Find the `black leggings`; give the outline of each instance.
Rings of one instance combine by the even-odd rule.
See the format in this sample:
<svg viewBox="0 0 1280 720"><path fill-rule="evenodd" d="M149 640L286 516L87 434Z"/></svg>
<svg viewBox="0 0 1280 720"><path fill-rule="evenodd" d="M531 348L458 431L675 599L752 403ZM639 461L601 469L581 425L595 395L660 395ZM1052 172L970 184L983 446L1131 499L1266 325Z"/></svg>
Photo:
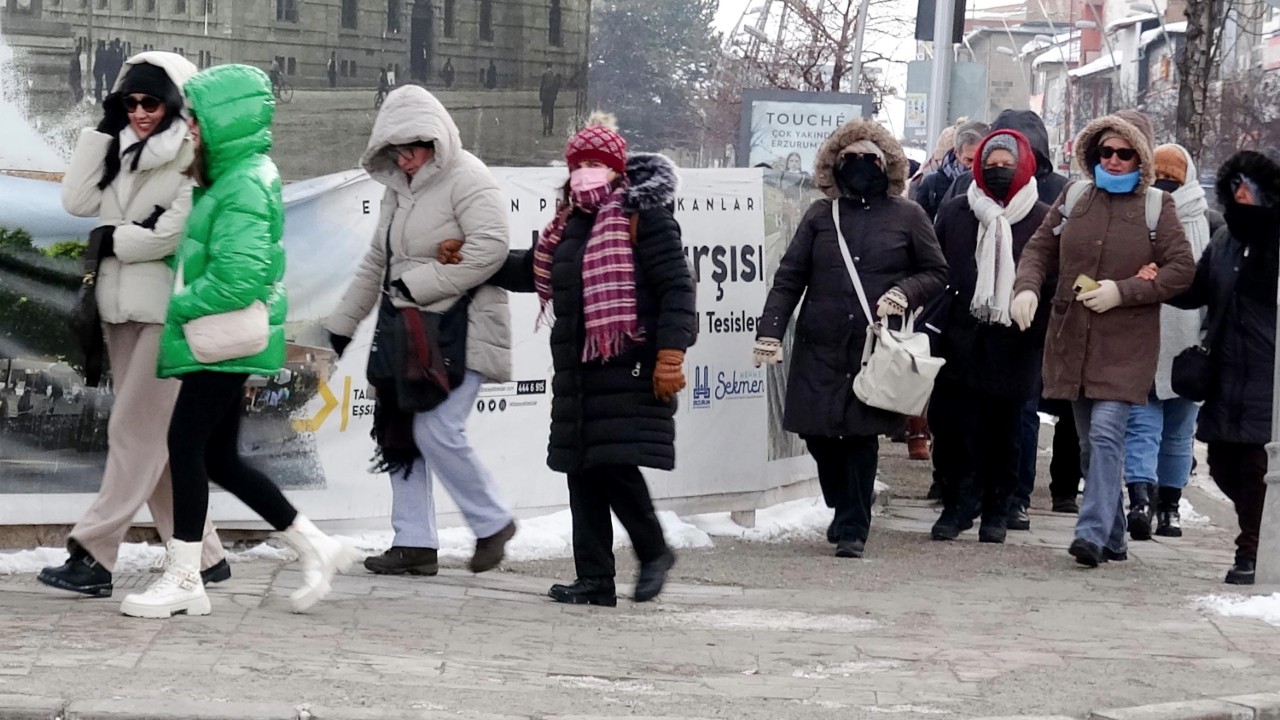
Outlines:
<svg viewBox="0 0 1280 720"><path fill-rule="evenodd" d="M276 485L261 472L245 464L237 451L243 387L248 375L203 371L184 375L168 432L168 445L173 488L174 514L174 539L185 542L201 542L207 513L209 494L208 481L213 481L246 504L277 530L283 530L292 525L298 513Z"/></svg>

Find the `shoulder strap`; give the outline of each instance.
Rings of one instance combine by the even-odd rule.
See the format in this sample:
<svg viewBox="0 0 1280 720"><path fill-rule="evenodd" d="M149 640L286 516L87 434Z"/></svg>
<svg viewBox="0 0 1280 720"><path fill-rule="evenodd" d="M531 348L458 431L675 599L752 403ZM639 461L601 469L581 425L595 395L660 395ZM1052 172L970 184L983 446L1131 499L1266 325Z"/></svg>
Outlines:
<svg viewBox="0 0 1280 720"><path fill-rule="evenodd" d="M1154 242L1156 238L1158 224L1162 210L1165 192L1150 186L1146 191L1145 204L1145 213L1146 225L1149 231L1150 240Z"/></svg>
<svg viewBox="0 0 1280 720"><path fill-rule="evenodd" d="M858 297L869 327L874 326L875 321L870 309L867 297L849 250L841 228L840 207L839 199L832 199L832 214L837 236L837 242L846 268Z"/></svg>
<svg viewBox="0 0 1280 720"><path fill-rule="evenodd" d="M1054 234L1060 236L1062 233L1074 209L1085 193L1093 187L1093 182L1086 180L1074 182L1069 184L1062 204L1059 209L1062 217L1060 224L1053 230Z"/></svg>

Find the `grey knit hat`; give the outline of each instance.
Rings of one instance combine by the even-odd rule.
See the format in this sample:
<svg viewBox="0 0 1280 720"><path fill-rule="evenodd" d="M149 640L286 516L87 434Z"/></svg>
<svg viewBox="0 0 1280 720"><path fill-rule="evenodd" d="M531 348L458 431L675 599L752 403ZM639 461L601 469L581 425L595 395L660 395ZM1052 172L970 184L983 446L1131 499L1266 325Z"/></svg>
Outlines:
<svg viewBox="0 0 1280 720"><path fill-rule="evenodd" d="M1019 155L1016 138L1010 134L1004 133L998 133L989 137L983 147L981 163L984 167L990 155L994 150L1001 149L1005 150L1012 154L1016 164L1020 160Z"/></svg>

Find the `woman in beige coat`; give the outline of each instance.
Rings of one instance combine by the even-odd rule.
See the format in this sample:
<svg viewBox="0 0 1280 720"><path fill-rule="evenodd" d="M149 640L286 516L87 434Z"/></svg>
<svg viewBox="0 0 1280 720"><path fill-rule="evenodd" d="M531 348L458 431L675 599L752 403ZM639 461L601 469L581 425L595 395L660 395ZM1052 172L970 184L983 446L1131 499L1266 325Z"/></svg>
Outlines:
<svg viewBox="0 0 1280 720"><path fill-rule="evenodd" d="M374 427L413 438L392 450L381 441L379 467L390 472L393 491L392 523L396 534L391 549L364 562L367 569L376 574L436 575L438 546L432 476L439 477L479 540L469 568L478 573L497 567L516 528L511 513L499 497L493 479L466 440L465 425L483 381L507 382L511 375L511 333L506 291L483 284L505 264L509 243L506 200L484 163L463 148L457 126L441 103L424 88L410 84L389 93L379 112L362 163L372 178L386 186L378 224L369 249L339 307L326 323L335 351L343 353L359 325L379 304L379 327L374 340L383 335L386 318L393 322L398 310L408 308L442 314L466 308L465 362L445 400L426 412L402 411L380 392ZM441 264L437 260L442 242L464 241L468 253L459 264Z"/></svg>
<svg viewBox="0 0 1280 720"><path fill-rule="evenodd" d="M191 181L184 175L195 155L183 113L182 86L198 69L179 54L151 51L129 58L113 92L104 102L104 117L96 129L83 129L62 186L63 207L74 216L99 218L102 259L95 294L102 317L114 392L106 466L98 496L68 537L69 560L62 566L45 568L38 577L45 585L93 596L111 597L118 548L141 506L148 503L157 531L166 542L172 534L172 494L165 437L180 383L156 378L159 341L174 277L167 261L177 248L191 204ZM216 533L206 522L202 562L204 583L225 581L231 575Z"/></svg>

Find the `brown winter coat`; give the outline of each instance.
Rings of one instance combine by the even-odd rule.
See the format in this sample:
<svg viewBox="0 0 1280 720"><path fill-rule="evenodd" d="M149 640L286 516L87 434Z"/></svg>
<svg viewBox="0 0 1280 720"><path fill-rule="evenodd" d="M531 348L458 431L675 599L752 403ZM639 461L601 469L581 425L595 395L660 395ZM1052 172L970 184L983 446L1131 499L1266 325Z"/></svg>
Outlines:
<svg viewBox="0 0 1280 720"><path fill-rule="evenodd" d="M1141 178L1136 192L1117 196L1094 188L1082 196L1059 235L1056 231L1063 222L1064 192L1026 247L1019 263L1014 292L1033 291L1039 297L1042 281L1056 271L1059 277L1052 304L1043 368L1044 398L1067 400L1088 399L1145 404L1153 384L1159 352L1160 304L1184 291L1194 278L1195 262L1171 197L1166 194L1154 241L1149 236L1145 218L1145 192L1154 180L1153 150L1141 131L1121 118L1107 116L1090 123L1076 140L1077 163L1088 174L1098 162L1099 138L1106 129L1120 132L1139 153ZM1121 293L1121 305L1098 315L1076 300L1073 285L1081 273L1097 281L1115 280ZM1135 277L1141 267L1153 262L1159 267L1157 280L1150 282Z"/></svg>

